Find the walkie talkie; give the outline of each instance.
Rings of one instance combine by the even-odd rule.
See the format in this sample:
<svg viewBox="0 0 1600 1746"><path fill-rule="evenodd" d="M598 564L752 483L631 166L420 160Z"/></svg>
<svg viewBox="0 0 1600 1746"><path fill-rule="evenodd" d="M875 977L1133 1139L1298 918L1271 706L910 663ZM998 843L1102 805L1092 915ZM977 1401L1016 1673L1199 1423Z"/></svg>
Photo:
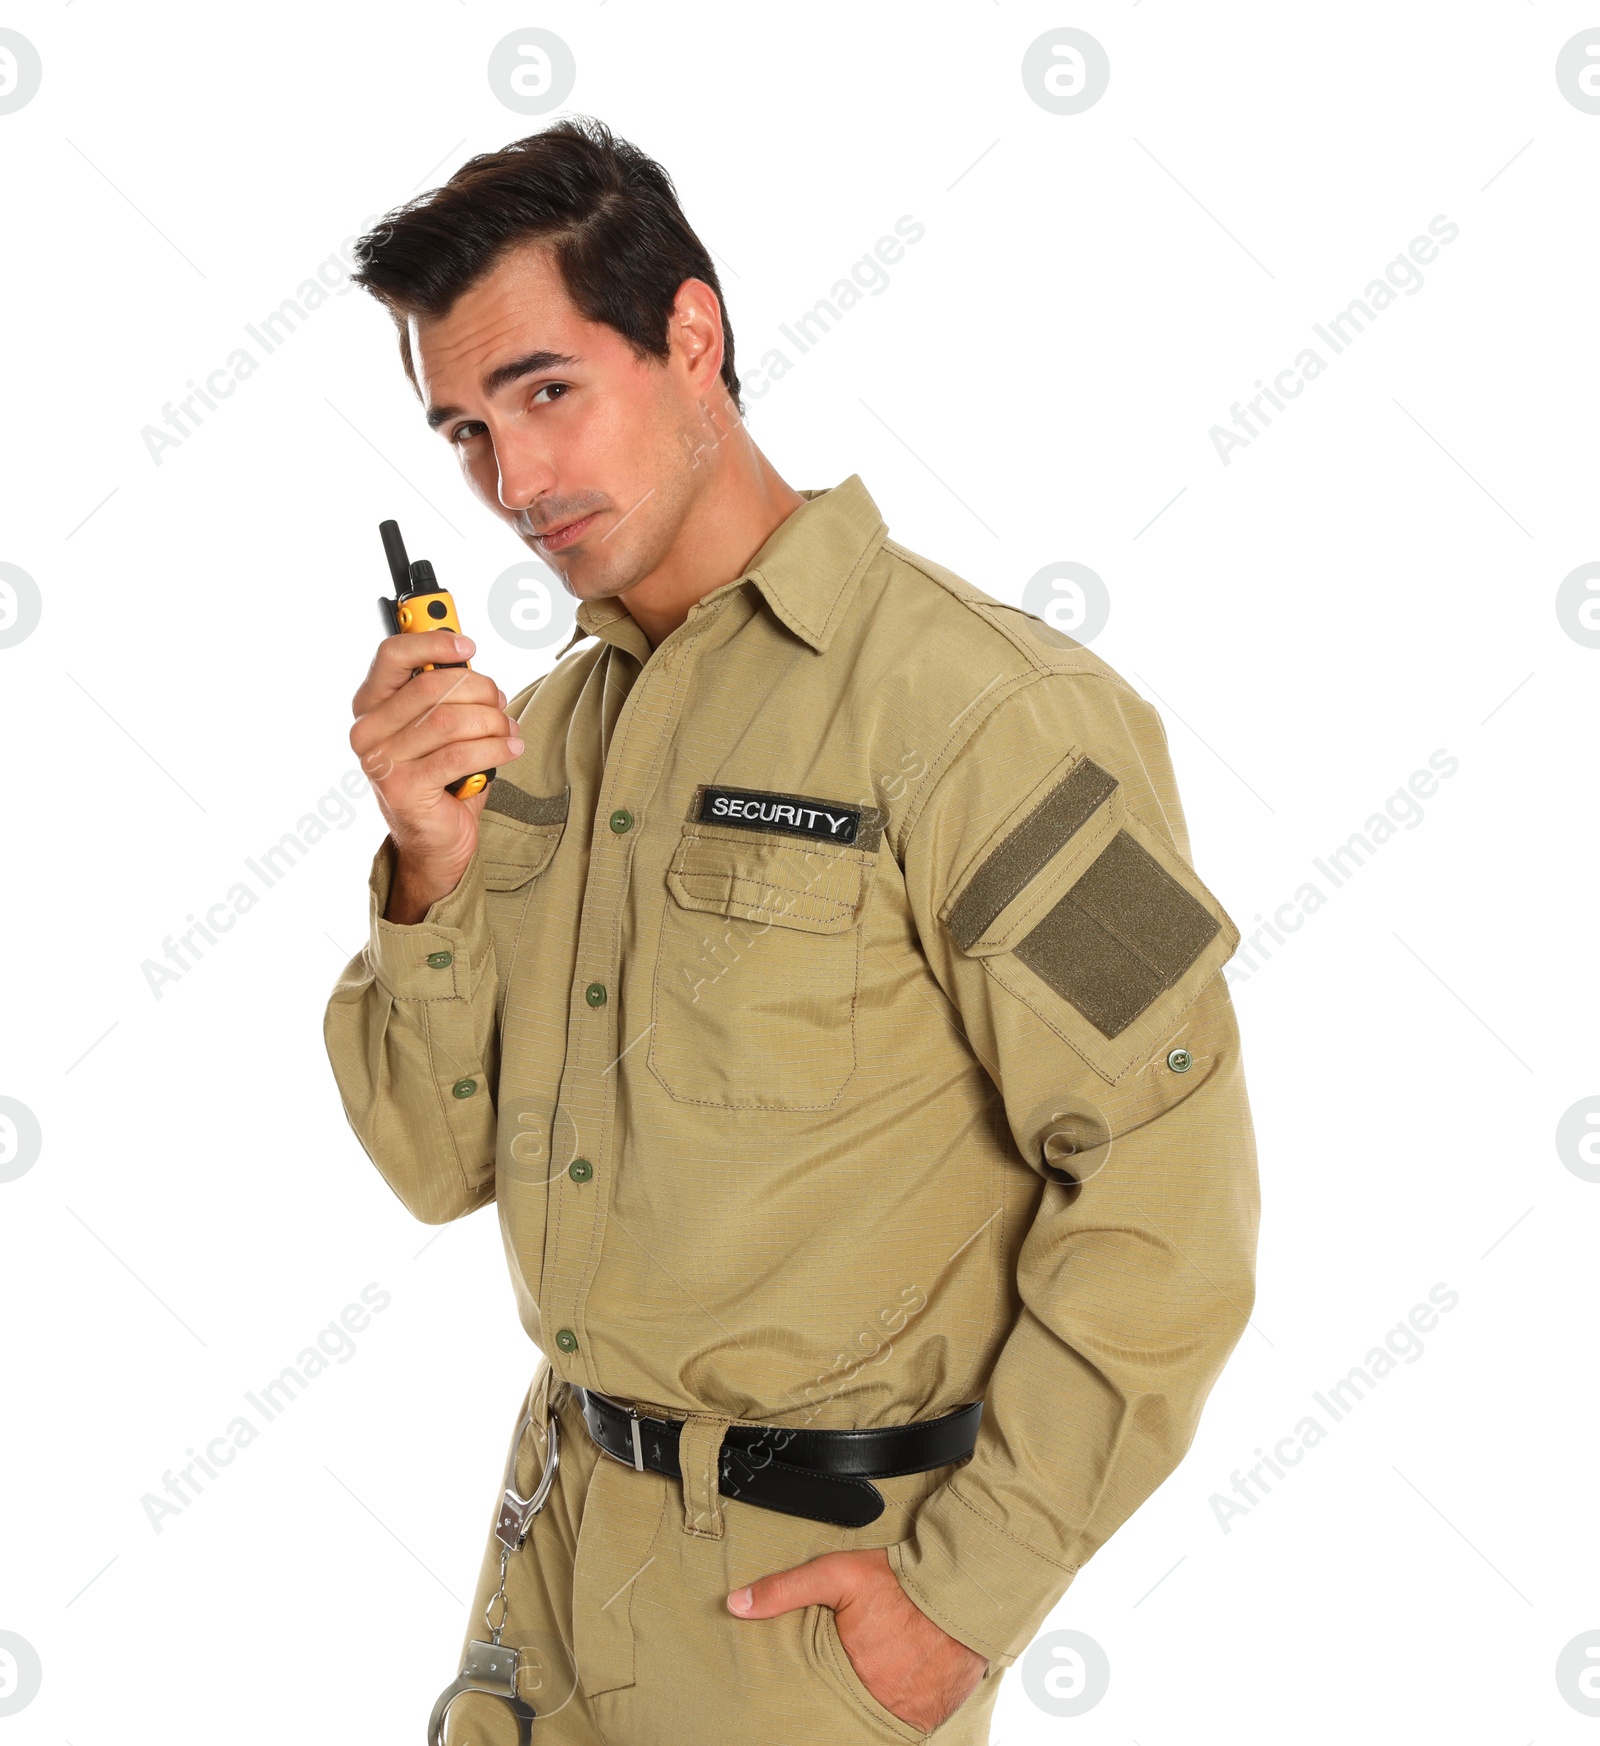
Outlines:
<svg viewBox="0 0 1600 1746"><path fill-rule="evenodd" d="M381 595L378 603L384 626L390 635L446 630L462 634L451 594L438 588L432 563L425 559L410 561L396 520L381 521L378 527L396 592L394 599ZM447 786L450 793L464 800L481 792L495 775L493 769L469 775ZM469 661L446 663L424 663L420 670L431 670L436 666L469 668Z"/></svg>

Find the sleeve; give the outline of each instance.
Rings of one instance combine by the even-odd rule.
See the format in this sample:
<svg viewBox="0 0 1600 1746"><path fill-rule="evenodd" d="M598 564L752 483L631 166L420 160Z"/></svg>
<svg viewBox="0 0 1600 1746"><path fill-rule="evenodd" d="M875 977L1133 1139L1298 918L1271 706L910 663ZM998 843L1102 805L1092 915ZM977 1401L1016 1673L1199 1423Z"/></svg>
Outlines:
<svg viewBox="0 0 1600 1746"><path fill-rule="evenodd" d="M416 925L400 925L384 920L394 866L393 840L386 838L374 859L369 886L369 941L345 969L328 1002L324 1024L325 1043L348 1120L374 1164L408 1210L423 1222L443 1225L494 1199L495 1088L498 1073L496 968L479 858L476 854L453 892L436 901Z"/></svg>
<svg viewBox="0 0 1600 1746"><path fill-rule="evenodd" d="M1221 968L1240 938L1232 921L1194 872L1162 727L1154 710L1114 678L1052 672L1005 698L935 779L903 845L907 880L924 951L999 1092L1020 1158L1041 1179L1025 1230L1008 1234L1019 1307L989 1378L975 1453L925 1503L890 1559L908 1596L948 1633L1005 1667L1023 1651L1085 1561L1171 1472L1191 1444L1201 1407L1252 1310L1258 1205L1255 1151L1234 1012Z"/></svg>

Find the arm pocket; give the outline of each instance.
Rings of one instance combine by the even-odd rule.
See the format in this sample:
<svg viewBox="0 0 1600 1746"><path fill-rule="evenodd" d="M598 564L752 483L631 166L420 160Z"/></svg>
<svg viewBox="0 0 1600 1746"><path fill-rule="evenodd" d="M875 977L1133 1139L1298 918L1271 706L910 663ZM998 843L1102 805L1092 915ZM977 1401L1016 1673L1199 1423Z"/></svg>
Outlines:
<svg viewBox="0 0 1600 1746"><path fill-rule="evenodd" d="M875 856L864 851L776 838L766 839L726 827L687 825L668 869L655 981L649 1065L674 1099L724 1108L791 1110L822 1109L837 1101L856 1067L856 1008L861 942L860 917Z"/></svg>
<svg viewBox="0 0 1600 1746"><path fill-rule="evenodd" d="M1168 839L1127 809L1119 782L1076 747L981 846L939 913L959 947L1073 1047L1100 1076L1112 1084L1154 1052L1240 941L1237 926Z"/></svg>

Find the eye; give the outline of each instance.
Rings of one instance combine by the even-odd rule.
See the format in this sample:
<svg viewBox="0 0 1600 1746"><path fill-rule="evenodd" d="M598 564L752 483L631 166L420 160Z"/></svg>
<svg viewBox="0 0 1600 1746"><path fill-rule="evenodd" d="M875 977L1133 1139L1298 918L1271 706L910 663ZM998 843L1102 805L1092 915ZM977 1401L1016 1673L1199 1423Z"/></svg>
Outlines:
<svg viewBox="0 0 1600 1746"><path fill-rule="evenodd" d="M486 427L480 422L468 421L457 426L450 432L448 440L455 446L484 433Z"/></svg>
<svg viewBox="0 0 1600 1746"><path fill-rule="evenodd" d="M552 382L544 385L531 396L530 404L539 404L541 396L548 394L559 397L563 397L570 392L570 385L562 382ZM545 402L549 404L554 402Z"/></svg>

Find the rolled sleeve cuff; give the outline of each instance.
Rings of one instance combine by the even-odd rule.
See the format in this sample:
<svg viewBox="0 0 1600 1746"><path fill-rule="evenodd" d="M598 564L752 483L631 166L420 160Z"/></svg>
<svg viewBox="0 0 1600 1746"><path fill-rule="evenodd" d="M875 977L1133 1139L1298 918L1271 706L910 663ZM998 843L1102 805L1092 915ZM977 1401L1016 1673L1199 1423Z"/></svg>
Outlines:
<svg viewBox="0 0 1600 1746"><path fill-rule="evenodd" d="M911 1537L889 1548L890 1563L910 1600L942 1629L1001 1668L1008 1666L1026 1649L1075 1576L1076 1569L1050 1561L984 1515L957 1490L952 1479L931 1496L917 1513Z"/></svg>
<svg viewBox="0 0 1600 1746"><path fill-rule="evenodd" d="M403 926L384 919L394 872L395 851L392 839L387 837L375 855L369 880L369 939L366 952L376 983L395 1000L430 1001L471 998L493 956L479 860L476 854L453 891L434 902L420 922Z"/></svg>

